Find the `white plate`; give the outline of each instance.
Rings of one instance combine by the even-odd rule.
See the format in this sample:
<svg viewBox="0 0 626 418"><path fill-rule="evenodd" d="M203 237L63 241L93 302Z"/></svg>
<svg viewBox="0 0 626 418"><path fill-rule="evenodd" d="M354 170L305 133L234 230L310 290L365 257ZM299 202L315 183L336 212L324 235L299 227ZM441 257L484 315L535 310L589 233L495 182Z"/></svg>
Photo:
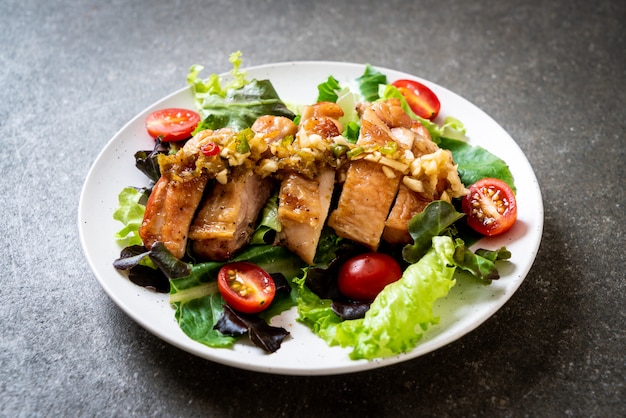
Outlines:
<svg viewBox="0 0 626 418"><path fill-rule="evenodd" d="M133 284L111 265L121 250L112 235L123 226L111 217L118 203L117 196L123 187L148 185L146 177L134 167L134 152L152 149L153 141L146 132L144 122L146 116L156 109L170 107L194 108L189 88L180 90L154 104L135 117L114 136L95 161L84 184L79 206L78 219L81 242L87 259L100 284L115 303L144 328L171 344L197 356L230 366L262 372L295 375L321 375L345 373L377 368L415 358L452 342L479 326L505 304L522 283L534 260L541 240L543 221L543 206L539 186L531 166L514 140L492 119L477 107L443 87L411 75L379 67L391 81L401 78L417 79L432 88L442 103L440 120L449 115L458 118L465 124L471 144L483 146L507 162L516 180L518 207L518 221L510 231L501 237L481 240L480 247L495 249L505 244L512 253L511 262L500 264L501 279L487 286L460 279L448 296L437 303L435 312L440 316L440 323L427 331L419 345L409 353L376 361L353 361L348 358L349 350L329 346L296 320L295 308L281 315L273 324L285 327L291 334L276 353L268 354L247 342L239 342L231 349L209 348L188 338L177 325L167 295L155 293ZM332 62L293 62L267 65L247 69L249 78L270 79L284 102L304 104L312 103L317 96L317 85L332 75L341 82L347 82L361 75L364 65Z"/></svg>

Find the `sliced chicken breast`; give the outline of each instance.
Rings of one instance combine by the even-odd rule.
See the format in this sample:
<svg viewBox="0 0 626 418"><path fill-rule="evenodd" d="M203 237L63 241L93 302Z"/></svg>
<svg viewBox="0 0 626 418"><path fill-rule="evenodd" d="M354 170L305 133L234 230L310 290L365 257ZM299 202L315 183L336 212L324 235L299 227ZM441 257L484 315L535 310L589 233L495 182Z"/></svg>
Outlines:
<svg viewBox="0 0 626 418"><path fill-rule="evenodd" d="M322 230L328 215L335 182L335 169L323 166L312 176L308 176L287 170L281 183L279 198L278 218L283 228L278 235L277 240L279 244L284 245L309 264L313 263ZM341 126L337 119L344 115L342 109L334 103L321 102L314 105L305 107L302 112L300 126L295 140L300 144L311 145L313 136L320 140L329 142L335 137L341 134Z"/></svg>
<svg viewBox="0 0 626 418"><path fill-rule="evenodd" d="M335 181L335 171L331 168L327 168L314 178L310 179L296 173L287 173L280 187L278 218L283 228L278 235L278 242L288 248L308 264L313 264L322 229L328 214Z"/></svg>
<svg viewBox="0 0 626 418"><path fill-rule="evenodd" d="M412 239L408 231L408 223L412 217L421 212L432 200L425 197L411 190L401 183L392 208L386 221L382 237L385 242L392 244L406 244L411 243ZM402 140L411 150L415 157L419 157L436 151L439 147L432 140L427 130L421 123L414 121L410 129L400 128L397 130L392 129L392 135L397 138L402 138Z"/></svg>
<svg viewBox="0 0 626 418"><path fill-rule="evenodd" d="M144 217L139 232L145 247L149 249L157 242L162 242L175 257L182 258L186 250L189 228L201 199L209 178L208 174L194 173L198 150L201 145L215 132L211 131L196 136L188 141L185 145L168 163L161 167L162 175L155 185L146 206ZM230 130L221 134L231 134Z"/></svg>
<svg viewBox="0 0 626 418"><path fill-rule="evenodd" d="M346 174L346 179L339 200L337 209L330 214L328 225L332 227L339 236L358 242L373 250L378 248L388 214L397 192L402 178L402 173L392 169L383 170L383 166L377 162L362 159L351 162ZM364 146L375 144L383 146L390 142L395 142L404 148L405 144L398 142L392 134L391 128L410 128L412 123L410 119L402 109L398 100L392 99L376 103L362 109L361 128L358 144Z"/></svg>
<svg viewBox="0 0 626 418"><path fill-rule="evenodd" d="M217 261L229 260L243 245L247 244L254 230L258 216L270 196L272 184L271 180L262 178L251 170L247 169L234 173L231 179L224 184L216 183L203 201L189 232L189 237L193 241L193 250L200 257Z"/></svg>

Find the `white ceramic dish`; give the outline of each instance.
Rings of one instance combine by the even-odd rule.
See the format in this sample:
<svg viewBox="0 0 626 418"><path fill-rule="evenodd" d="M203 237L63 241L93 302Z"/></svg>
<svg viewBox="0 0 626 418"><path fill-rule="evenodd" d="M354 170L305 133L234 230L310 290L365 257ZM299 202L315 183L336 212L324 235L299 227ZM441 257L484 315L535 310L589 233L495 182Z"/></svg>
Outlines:
<svg viewBox="0 0 626 418"><path fill-rule="evenodd" d="M449 115L459 119L465 124L471 144L482 146L506 161L515 177L518 203L518 221L510 231L501 237L481 240L479 246L492 249L505 245L513 252L511 261L500 265L501 279L486 287L460 279L447 297L436 303L435 311L440 317L440 323L426 332L419 345L409 353L375 361L354 361L349 359L348 350L329 346L296 320L295 308L276 318L272 324L285 327L291 334L276 353L268 354L244 340L231 349L216 349L207 347L190 339L179 329L166 295L153 292L133 284L111 265L119 255L120 248L112 236L122 225L113 219L112 214L117 206L117 195L123 187L148 185L146 177L135 168L133 155L137 150L152 149L153 141L145 130L145 117L156 109L170 107L193 107L191 91L185 87L157 102L135 117L114 136L96 159L84 183L79 205L78 218L81 243L90 266L105 291L120 308L147 330L176 347L203 358L234 367L269 373L296 375L318 375L346 373L376 368L412 359L437 349L461 337L479 326L507 302L523 281L535 258L541 239L543 224L543 206L539 186L530 164L514 140L491 118L471 103L443 87L411 75L378 67L391 81L401 78L414 78L431 87L443 105L438 121ZM288 103L311 104L317 96L317 85L332 75L341 82L347 82L361 75L364 65L332 62L292 62L267 65L246 69L249 78L270 79L282 99Z"/></svg>

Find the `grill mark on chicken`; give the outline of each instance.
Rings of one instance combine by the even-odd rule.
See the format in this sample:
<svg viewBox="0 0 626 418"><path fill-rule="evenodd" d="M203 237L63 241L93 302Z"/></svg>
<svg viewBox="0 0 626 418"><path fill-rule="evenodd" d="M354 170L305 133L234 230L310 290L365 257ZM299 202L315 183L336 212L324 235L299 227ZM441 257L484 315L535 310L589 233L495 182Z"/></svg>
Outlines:
<svg viewBox="0 0 626 418"><path fill-rule="evenodd" d="M402 178L402 174L393 169L394 175L390 177L382 169L381 165L375 162L364 160L356 160L351 162L346 174L346 179L339 199L338 206L330 215L328 225L334 229L337 235L360 243L374 251L378 248L388 214L397 192ZM391 99L386 101L375 103L370 106L364 106L359 109L362 114L360 135L357 144L362 145L377 144L383 146L392 140L402 147L405 145L395 140L389 128L400 127L406 128L411 126L411 120L402 109L398 100Z"/></svg>

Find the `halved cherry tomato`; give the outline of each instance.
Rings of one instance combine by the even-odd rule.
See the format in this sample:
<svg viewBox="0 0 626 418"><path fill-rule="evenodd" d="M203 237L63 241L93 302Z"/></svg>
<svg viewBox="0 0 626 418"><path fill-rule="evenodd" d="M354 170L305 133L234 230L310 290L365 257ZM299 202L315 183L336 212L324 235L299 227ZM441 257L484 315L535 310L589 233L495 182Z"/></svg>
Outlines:
<svg viewBox="0 0 626 418"><path fill-rule="evenodd" d="M247 262L235 262L233 263L225 264L218 273L217 283L219 291L227 304L233 309L242 313L257 313L267 308L273 301L276 291L276 287L273 279L267 272L255 264Z"/></svg>
<svg viewBox="0 0 626 418"><path fill-rule="evenodd" d="M358 301L372 301L382 290L385 286L398 280L402 275L402 271L397 261L392 257L386 254L372 252L359 255L351 258L341 266L338 276L338 287L340 292L348 298Z"/></svg>
<svg viewBox="0 0 626 418"><path fill-rule="evenodd" d="M413 112L420 117L431 120L435 119L439 112L441 107L439 99L431 89L419 82L413 80L401 79L392 83L402 94Z"/></svg>
<svg viewBox="0 0 626 418"><path fill-rule="evenodd" d="M469 194L464 197L462 201L462 207L463 211L467 216L467 221L470 227L483 235L492 236L500 234L510 229L517 219L517 208L515 195L507 183L501 180L494 178L484 178L471 185L469 189Z"/></svg>
<svg viewBox="0 0 626 418"><path fill-rule="evenodd" d="M162 141L167 142L180 141L191 137L192 133L200 121L200 115L192 110L177 108L166 108L154 112L146 118L146 127L150 135L154 138L161 137Z"/></svg>

